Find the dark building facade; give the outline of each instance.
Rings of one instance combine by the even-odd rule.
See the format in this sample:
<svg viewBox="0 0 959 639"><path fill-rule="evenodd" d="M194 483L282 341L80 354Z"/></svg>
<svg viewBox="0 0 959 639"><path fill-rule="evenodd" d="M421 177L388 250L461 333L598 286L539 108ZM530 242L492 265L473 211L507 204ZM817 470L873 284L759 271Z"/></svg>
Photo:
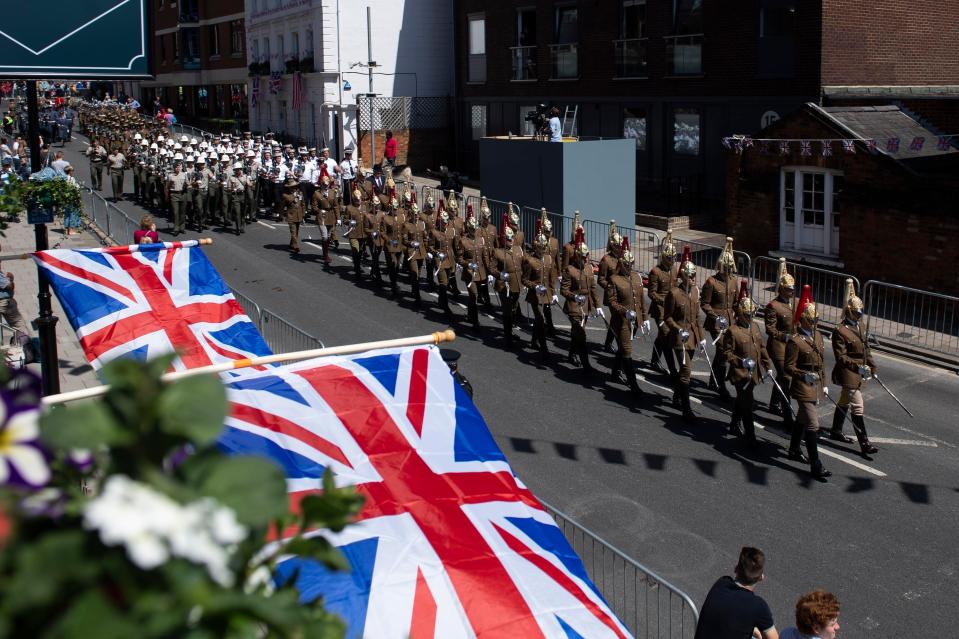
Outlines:
<svg viewBox="0 0 959 639"><path fill-rule="evenodd" d="M246 93L247 63L244 0L156 0L150 3L153 14L154 34L154 81L142 82L140 100L146 110L150 110L157 95L164 106L172 108L179 121L217 128L218 122L231 129L230 121L246 122L248 115L248 102Z"/></svg>
<svg viewBox="0 0 959 639"><path fill-rule="evenodd" d="M671 216L670 224L680 226L687 215L720 224L725 190L723 135L756 132L807 102L873 100L851 85L866 84L880 91L893 87L959 84L959 62L933 63L925 49L932 31L957 22L947 9L926 0L905 7L886 0L867 3L855 1L753 0L726 3L715 0L458 0L456 12L459 165L470 174L478 171L477 140L485 135L529 134L523 115L538 103L577 108L577 136L632 137L636 140L638 222L652 223L645 213ZM603 166L584 176L584 188L600 188ZM910 40L895 35L907 23ZM925 71L913 75L910 70L923 66ZM915 29L930 31L921 38ZM874 99L889 103L888 95Z"/></svg>

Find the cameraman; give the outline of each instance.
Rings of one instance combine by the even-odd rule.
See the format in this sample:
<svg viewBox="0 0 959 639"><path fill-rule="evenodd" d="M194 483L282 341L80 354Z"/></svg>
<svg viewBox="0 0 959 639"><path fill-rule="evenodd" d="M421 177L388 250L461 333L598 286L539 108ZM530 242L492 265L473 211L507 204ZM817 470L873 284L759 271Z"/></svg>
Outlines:
<svg viewBox="0 0 959 639"><path fill-rule="evenodd" d="M551 108L549 113L550 117L548 121L549 133L549 142L562 142L562 128L559 116L560 112L558 108L554 106Z"/></svg>

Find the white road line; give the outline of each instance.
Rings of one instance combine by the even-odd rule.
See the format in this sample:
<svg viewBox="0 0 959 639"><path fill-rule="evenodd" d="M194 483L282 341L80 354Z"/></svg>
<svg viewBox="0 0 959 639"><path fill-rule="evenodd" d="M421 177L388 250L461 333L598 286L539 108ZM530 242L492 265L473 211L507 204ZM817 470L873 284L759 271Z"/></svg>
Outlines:
<svg viewBox="0 0 959 639"><path fill-rule="evenodd" d="M271 230L275 230L276 227L261 220L257 220L257 223L261 225L271 229Z"/></svg>
<svg viewBox="0 0 959 639"><path fill-rule="evenodd" d="M317 245L316 244L309 241L303 241L303 244L305 244L315 248L318 249L322 250L322 247Z"/></svg>
<svg viewBox="0 0 959 639"><path fill-rule="evenodd" d="M935 441L892 438L880 437L871 437L869 441L876 443L898 445L907 445L929 447L935 448L939 446Z"/></svg>

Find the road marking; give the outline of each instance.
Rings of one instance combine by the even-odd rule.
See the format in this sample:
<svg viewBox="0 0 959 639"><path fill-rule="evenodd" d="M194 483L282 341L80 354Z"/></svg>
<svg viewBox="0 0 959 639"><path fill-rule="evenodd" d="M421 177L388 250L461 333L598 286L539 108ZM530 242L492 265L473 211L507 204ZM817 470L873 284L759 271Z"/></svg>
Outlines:
<svg viewBox="0 0 959 639"><path fill-rule="evenodd" d="M939 446L935 441L907 439L894 438L878 437L871 437L869 441L876 443L898 445L907 445L929 447L935 448Z"/></svg>
<svg viewBox="0 0 959 639"><path fill-rule="evenodd" d="M257 220L257 223L261 225L271 229L271 230L275 230L276 227L261 220Z"/></svg>
<svg viewBox="0 0 959 639"><path fill-rule="evenodd" d="M876 469L826 448L819 448L819 454L825 456L841 461L847 464L874 475L878 477L887 477L886 473Z"/></svg>

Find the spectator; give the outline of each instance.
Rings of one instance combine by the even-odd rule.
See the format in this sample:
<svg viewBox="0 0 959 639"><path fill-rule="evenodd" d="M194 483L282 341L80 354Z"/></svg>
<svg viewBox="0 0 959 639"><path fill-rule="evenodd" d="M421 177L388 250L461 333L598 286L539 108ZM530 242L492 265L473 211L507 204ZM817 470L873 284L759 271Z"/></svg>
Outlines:
<svg viewBox="0 0 959 639"><path fill-rule="evenodd" d="M140 223L140 229L134 231L134 235L133 239L135 244L142 244L159 243L159 237L156 230L156 226L151 215L147 214L142 217Z"/></svg>
<svg viewBox="0 0 959 639"><path fill-rule="evenodd" d="M779 639L770 609L766 602L754 592L755 585L764 580L764 554L757 548L743 547L734 572L735 578L727 576L721 577L710 590L703 604L694 639L749 639L755 636L764 639Z"/></svg>
<svg viewBox="0 0 959 639"><path fill-rule="evenodd" d="M820 590L816 590L800 597L796 605L796 627L787 629L779 636L783 639L835 639L840 628L838 621L840 606L838 600L834 594Z"/></svg>
<svg viewBox="0 0 959 639"><path fill-rule="evenodd" d="M18 308L14 295L15 287L13 273L0 271L0 317L6 324L14 329L14 334L9 343L19 343L24 349L24 354L27 355L27 346L30 342L30 335L26 324Z"/></svg>
<svg viewBox="0 0 959 639"><path fill-rule="evenodd" d="M14 156L13 161L14 170L19 172L22 165L25 165L28 151L28 146L25 140L22 136L17 136L17 137L13 145Z"/></svg>
<svg viewBox="0 0 959 639"><path fill-rule="evenodd" d="M550 132L550 142L562 142L562 126L559 118L560 110L556 107L552 107L550 111L550 117L548 121L548 124Z"/></svg>
<svg viewBox="0 0 959 639"><path fill-rule="evenodd" d="M0 138L0 159L4 159L13 156L13 151L9 145L7 137L2 137L4 138Z"/></svg>
<svg viewBox="0 0 959 639"><path fill-rule="evenodd" d="M163 117L168 127L170 127L178 122L174 114L172 108L168 108L165 115Z"/></svg>
<svg viewBox="0 0 959 639"><path fill-rule="evenodd" d="M384 163L389 165L391 169L395 169L396 165L397 145L396 141L393 136L392 131L386 131L385 136L386 138L384 154Z"/></svg>
<svg viewBox="0 0 959 639"><path fill-rule="evenodd" d="M65 172L65 168L69 166L69 162L64 159L64 151L56 151L54 155L54 159L50 166L54 169L59 172Z"/></svg>
<svg viewBox="0 0 959 639"><path fill-rule="evenodd" d="M153 104L153 111L154 115L159 116L163 115L165 112L164 107L163 107L159 97L155 97Z"/></svg>
<svg viewBox="0 0 959 639"><path fill-rule="evenodd" d="M0 166L0 194L4 191L8 183L19 179L13 168L13 160L9 157L4 157Z"/></svg>
<svg viewBox="0 0 959 639"><path fill-rule="evenodd" d="M79 209L71 209L64 212L63 225L65 235L69 236L79 229L81 224ZM80 187L74 176L74 168L68 163L63 170L67 177L66 181L73 186Z"/></svg>

